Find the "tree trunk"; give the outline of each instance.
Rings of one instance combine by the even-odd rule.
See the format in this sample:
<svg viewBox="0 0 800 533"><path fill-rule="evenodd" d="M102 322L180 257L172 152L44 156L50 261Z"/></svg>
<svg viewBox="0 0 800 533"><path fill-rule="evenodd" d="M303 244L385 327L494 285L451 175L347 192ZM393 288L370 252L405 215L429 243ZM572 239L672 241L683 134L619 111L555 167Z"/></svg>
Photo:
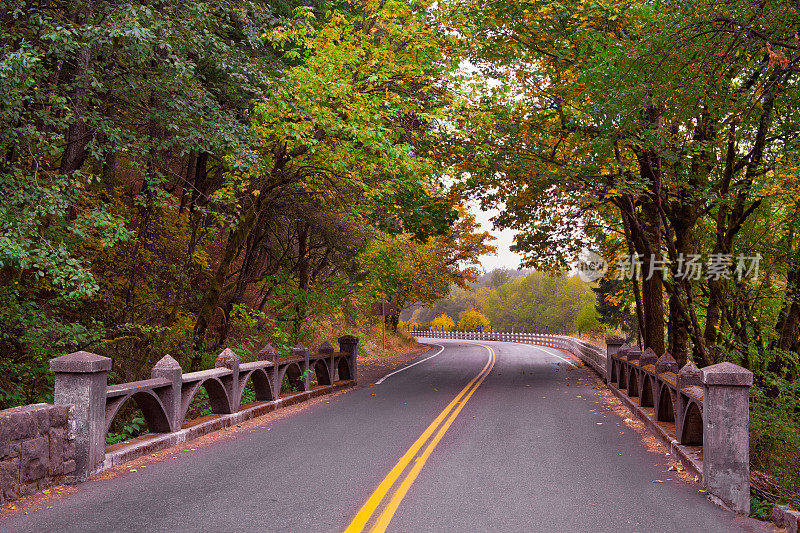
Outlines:
<svg viewBox="0 0 800 533"><path fill-rule="evenodd" d="M236 281L236 286L224 310L225 320L216 346L222 346L226 341L230 333L231 325L231 314L235 305L241 303L245 300L244 296L251 279L256 256L254 248L260 241L260 234L263 233L257 225L248 239L242 266Z"/></svg>
<svg viewBox="0 0 800 533"><path fill-rule="evenodd" d="M635 308L637 320L637 342L639 345L643 345L644 318L638 277L634 276L631 279L632 291L634 295L635 303ZM624 213L622 217L624 231L628 247L629 255L632 256L636 254L636 248L631 236L630 226Z"/></svg>
<svg viewBox="0 0 800 533"><path fill-rule="evenodd" d="M304 221L298 221L297 271L298 279L298 290L301 294L308 290L309 280L308 249L308 233L309 229L308 224ZM304 298L298 298L295 304L295 313L293 319L293 336L294 340L299 340L301 330L306 314L306 308L304 302Z"/></svg>
<svg viewBox="0 0 800 533"><path fill-rule="evenodd" d="M782 319L779 323L779 337L777 343L777 348L789 351L798 351L800 342L798 338L800 333L800 263L796 260L792 266L792 270L787 274L787 287L786 292L789 300L788 304L782 313Z"/></svg>
<svg viewBox="0 0 800 533"><path fill-rule="evenodd" d="M735 142L732 134L729 142L728 153L723 181L720 188L720 196L724 200L718 211L716 240L713 254L730 254L733 247L733 242L747 217L760 205L761 200L756 200L749 206L745 208L752 184L759 171L764 151L767 136L772 120L772 112L776 95L772 93L765 97L753 148L745 160L745 175L738 185L736 197L731 208L725 201L736 168L740 168L743 164L733 165L733 157ZM716 359L716 346L722 324L720 318L724 312L726 279L715 280L711 278L708 283L709 295L704 336L707 352L706 364L713 364Z"/></svg>
<svg viewBox="0 0 800 533"><path fill-rule="evenodd" d="M89 45L80 48L76 54L73 78L74 88L72 92L72 111L74 115L74 120L67 130L66 139L66 146L62 155L60 170L62 174L70 174L80 169L89 156L87 148L91 138L90 130L84 118L89 108L88 79L92 55ZM92 2L88 1L80 10L76 12L73 18L76 25L85 24L92 15Z"/></svg>
<svg viewBox="0 0 800 533"><path fill-rule="evenodd" d="M200 305L194 329L194 352L191 363L192 371L198 370L202 362L202 352L207 330L220 299L224 291L226 279L229 269L241 252L251 231L255 227L262 204L262 197L259 196L253 207L246 212L237 225L230 233L223 256L218 266Z"/></svg>
<svg viewBox="0 0 800 533"><path fill-rule="evenodd" d="M646 152L638 155L643 179L649 182L650 192L649 197L642 200L642 217L637 213L633 198L629 194L620 201L622 215L625 217L631 240L637 253L642 256L642 319L643 349L650 348L659 355L664 353L664 326L663 284L660 271L654 268L659 265L653 263L660 260L661 234L661 220L659 200L661 184L660 171L655 165L653 154Z"/></svg>
<svg viewBox="0 0 800 533"><path fill-rule="evenodd" d="M642 294L644 317L646 331L644 348L651 348L656 354L661 355L665 350L665 332L662 273L657 268L662 259L661 252L662 239L661 234L661 173L659 156L654 151L648 151L640 158L641 177L648 182L650 188L649 193L642 203L642 221L643 237L649 245L649 250L645 250L642 267L643 271Z"/></svg>

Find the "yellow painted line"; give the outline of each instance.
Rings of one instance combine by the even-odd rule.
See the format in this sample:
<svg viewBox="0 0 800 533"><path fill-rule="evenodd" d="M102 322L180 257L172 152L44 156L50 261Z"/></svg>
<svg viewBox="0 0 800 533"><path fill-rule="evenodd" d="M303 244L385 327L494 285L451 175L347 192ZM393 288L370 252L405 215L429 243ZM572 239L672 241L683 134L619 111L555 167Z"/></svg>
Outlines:
<svg viewBox="0 0 800 533"><path fill-rule="evenodd" d="M441 427L424 451L417 459L414 465L400 485L386 507L377 520L370 533L383 533L386 529L394 514L429 457L459 413L472 395L488 375L492 368L495 360L495 356L493 350L489 348L491 356L491 365L488 371L482 375L478 381L460 403L458 407L454 410L448 419Z"/></svg>
<svg viewBox="0 0 800 533"><path fill-rule="evenodd" d="M470 396L474 390L473 386L478 381L482 382L493 366L495 358L494 351L486 345L480 345L489 350L490 357L483 369L466 385L435 419L400 459L367 500L345 531L345 533L354 533L363 531L366 525L391 488L417 453L457 405L456 414L462 409L466 399L459 406L459 401L466 395ZM453 415L446 424L447 428L455 417ZM436 441L441 439L440 435ZM445 433L440 431L441 435Z"/></svg>

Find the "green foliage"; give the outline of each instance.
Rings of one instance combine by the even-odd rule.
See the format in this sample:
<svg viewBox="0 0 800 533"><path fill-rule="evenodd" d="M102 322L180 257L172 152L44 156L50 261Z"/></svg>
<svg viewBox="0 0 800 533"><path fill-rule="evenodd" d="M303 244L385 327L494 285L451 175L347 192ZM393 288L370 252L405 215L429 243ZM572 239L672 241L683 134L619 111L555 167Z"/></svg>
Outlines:
<svg viewBox="0 0 800 533"><path fill-rule="evenodd" d="M134 417L117 432L110 431L106 436L105 443L107 445L112 445L129 440L147 433L147 428L144 418L140 417Z"/></svg>
<svg viewBox="0 0 800 533"><path fill-rule="evenodd" d="M203 416L210 415L212 412L208 394L205 388L199 388L197 391L191 402L184 421L188 421Z"/></svg>
<svg viewBox="0 0 800 533"><path fill-rule="evenodd" d="M800 421L797 416L800 411L800 383L796 380L789 380L778 377L769 372L759 371L756 375L755 386L751 388L751 459L754 469L767 473L783 485L790 488L795 492L800 492Z"/></svg>
<svg viewBox="0 0 800 533"><path fill-rule="evenodd" d="M21 404L52 400L52 374L48 371L49 359L55 354L59 355L79 350L102 335L102 328L90 319L86 324L53 317L46 311L52 306L59 306L65 310L75 309L74 301L58 297L38 302L24 297L20 291L10 288L1 288L0 293L0 323L4 325L0 330L0 349L4 355L0 360L0 409Z"/></svg>
<svg viewBox="0 0 800 533"><path fill-rule="evenodd" d="M280 394L292 393L293 392L298 392L298 389L291 382L288 377L285 376L281 384L280 390Z"/></svg>
<svg viewBox="0 0 800 533"><path fill-rule="evenodd" d="M597 287L599 321L661 353L669 352L681 363L691 359L701 366L731 359L762 375L768 405L756 404L764 449L758 464L791 486L797 481L787 473L798 468L790 447L796 444L794 424L782 411L796 406L784 384L800 377L800 260L798 232L800 72L797 68L800 21L796 7L786 0L717 2L688 0L643 2L483 2L452 2L454 30L468 42L475 72L454 123L464 138L457 165L464 177L460 186L486 206L502 209L495 225L517 231L514 250L523 254L526 266L549 271L566 271L587 248L598 252L610 262L611 272ZM710 256L736 258L740 256L761 258L759 276L736 279L736 275L681 277L682 262L696 256L708 267ZM617 257L642 254L646 272L651 254L672 264L652 279L612 281ZM503 294L503 287L486 300L502 302L489 316L496 327L526 312ZM581 327L589 327L591 310L579 308ZM551 321L550 309L540 309L543 321Z"/></svg>
<svg viewBox="0 0 800 533"><path fill-rule="evenodd" d="M603 329L598 319L599 316L593 301L588 301L583 304L575 320L574 327L578 332L602 332Z"/></svg>
<svg viewBox="0 0 800 533"><path fill-rule="evenodd" d="M595 306L600 324L606 327L612 331L625 332L628 341L633 343L638 327L635 311L632 304L631 280L619 280L607 275L601 278L591 287L596 297L596 302Z"/></svg>
<svg viewBox="0 0 800 533"><path fill-rule="evenodd" d="M495 250L487 242L493 238L486 232L478 233L474 215L467 213L462 211L461 219L443 235L431 238L425 244L418 244L410 235L393 238L386 236L374 240L361 256L360 261L363 266L365 296L376 299L387 299L398 305L401 309L412 303L432 303L446 296L452 286L466 287L467 283L475 281L479 273L476 267L479 256Z"/></svg>
<svg viewBox="0 0 800 533"><path fill-rule="evenodd" d="M636 310L655 326L641 329L646 343L666 330L671 354L703 364L726 358L754 369L759 379L754 404L755 462L789 485L797 485L797 378L800 373L800 187L797 11L787 0L750 1L561 2L410 1L259 2L254 0L48 3L0 0L0 352L0 407L48 399L51 390L47 359L75 350L88 349L114 359L113 381L130 381L148 376L153 363L170 352L189 370L211 365L220 346L231 345L245 359L268 341L284 352L298 341L316 338L333 316L352 324L372 299L431 305L414 313L414 321L453 327L453 318L473 307L499 329L614 328L636 338ZM759 279L679 280L673 268L652 292L627 281L600 280L593 290L576 278L544 274L565 270L587 246L611 259L620 253L697 254L762 255ZM515 248L538 270L523 277L496 270L471 292L465 290L479 279L478 258L493 249L465 207L465 198L502 209L494 223L518 232ZM207 412L207 399L200 395L191 414ZM465 57L478 72L464 73Z"/></svg>
<svg viewBox="0 0 800 533"><path fill-rule="evenodd" d="M770 521L772 518L772 511L775 504L755 495L751 495L750 517L765 521Z"/></svg>
<svg viewBox="0 0 800 533"><path fill-rule="evenodd" d="M360 318L363 304L379 294L403 306L415 300L432 301L446 293L450 284L474 278L476 260L489 238L461 208L461 200L439 184L447 167L445 122L452 99L448 83L460 58L447 54L452 39L439 30L442 14L432 2L263 2L247 0L142 3L104 1L58 4L0 1L5 16L0 27L0 345L0 408L47 399L52 392L48 359L76 350L89 350L114 359L112 383L147 378L153 363L169 352L188 370L211 366L222 345L231 345L244 360L268 342L285 352L298 342L318 338L331 317ZM203 395L193 415L207 411Z"/></svg>
<svg viewBox="0 0 800 533"><path fill-rule="evenodd" d="M571 330L580 322L583 327L582 331L595 331L601 329L597 321L593 295L588 284L575 277L556 276L534 271L520 277L510 277L505 271L493 271L482 277L482 287L475 290L453 289L447 297L437 302L433 306L416 310L413 315L415 322L430 323L433 317L443 314L460 317L471 309L485 315L492 327L501 330L543 330L547 328L553 331L566 327ZM510 280L498 285L500 279Z"/></svg>

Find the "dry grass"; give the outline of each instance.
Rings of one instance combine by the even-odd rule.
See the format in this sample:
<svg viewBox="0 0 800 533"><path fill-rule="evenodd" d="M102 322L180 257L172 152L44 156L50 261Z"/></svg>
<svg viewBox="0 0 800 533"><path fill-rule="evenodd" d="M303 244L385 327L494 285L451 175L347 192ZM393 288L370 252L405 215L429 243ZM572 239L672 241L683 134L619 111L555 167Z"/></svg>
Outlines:
<svg viewBox="0 0 800 533"><path fill-rule="evenodd" d="M394 332L387 326L384 342L380 320L376 317L364 318L358 325L348 325L340 318L333 318L318 322L319 338L314 339L310 346L315 349L325 340L337 347L336 339L346 333L354 335L360 338L359 353L365 356L390 356L407 352L417 348L417 343L407 332L403 331Z"/></svg>

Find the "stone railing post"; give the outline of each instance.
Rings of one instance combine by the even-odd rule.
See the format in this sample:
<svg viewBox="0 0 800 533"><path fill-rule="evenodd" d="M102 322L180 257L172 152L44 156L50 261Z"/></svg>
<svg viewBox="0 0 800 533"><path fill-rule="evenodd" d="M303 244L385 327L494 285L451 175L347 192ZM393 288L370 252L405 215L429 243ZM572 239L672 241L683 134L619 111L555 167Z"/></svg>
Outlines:
<svg viewBox="0 0 800 533"><path fill-rule="evenodd" d="M635 368L631 363L639 360L642 354L641 349L637 346L631 346L627 352L627 356L623 365L624 371L626 375L625 380L625 386L626 392L629 397L634 396L638 396L638 383L634 394L632 394L630 383L632 374L637 370Z"/></svg>
<svg viewBox="0 0 800 533"><path fill-rule="evenodd" d="M676 438L680 444L686 444L683 440L684 433L683 428L688 405L688 401L680 391L686 387L693 386L703 387L702 372L692 361L688 361L677 373L677 385L675 409Z"/></svg>
<svg viewBox="0 0 800 533"><path fill-rule="evenodd" d="M257 354L257 359L260 361L271 361L273 365L271 371L268 372L271 382L271 386L273 398L278 398L280 395L281 384L278 380L279 372L279 361L280 355L276 349L270 344L266 344Z"/></svg>
<svg viewBox="0 0 800 533"><path fill-rule="evenodd" d="M273 363L275 371L277 371L279 358L279 354L275 348L270 344L266 344L258 353L256 358L260 361L270 361Z"/></svg>
<svg viewBox="0 0 800 533"><path fill-rule="evenodd" d="M105 414L107 383L107 372L111 369L112 359L81 351L58 357L50 360L50 370L55 373L54 384L54 403L61 405L74 405L75 425L75 481L80 482L85 481L89 476L104 461L105 441Z"/></svg>
<svg viewBox="0 0 800 533"><path fill-rule="evenodd" d="M670 372L677 374L679 370L677 362L670 354L666 353L658 358L655 364L655 373L660 374Z"/></svg>
<svg viewBox="0 0 800 533"><path fill-rule="evenodd" d="M655 365L659 357L657 355L651 348L647 348L642 354L640 358L640 364L642 368L649 365Z"/></svg>
<svg viewBox="0 0 800 533"><path fill-rule="evenodd" d="M304 391L309 391L311 387L310 382L310 366L309 362L310 354L309 349L299 342L292 350L292 357L303 357L302 371L302 375L301 375L303 383Z"/></svg>
<svg viewBox="0 0 800 533"><path fill-rule="evenodd" d="M182 377L182 370L179 363L169 355L165 355L154 366L151 371L151 377L165 379L171 382L171 389L164 399L165 407L167 413L170 430L174 432L179 430L182 424L181 415L181 399Z"/></svg>
<svg viewBox="0 0 800 533"><path fill-rule="evenodd" d="M321 354L324 354L328 356L328 360L327 364L329 368L329 377L331 386L334 383L336 370L335 365L335 361L334 348L329 342L325 341L320 346L317 351Z"/></svg>
<svg viewBox="0 0 800 533"><path fill-rule="evenodd" d="M215 368L227 368L231 370L230 382L228 394L229 402L227 413L217 413L211 409L216 414L232 414L238 411L239 405L233 405L239 397L240 399L239 382L239 369L240 361L238 355L229 348L225 348L216 359L214 365ZM222 382L227 385L228 380L223 377Z"/></svg>
<svg viewBox="0 0 800 533"><path fill-rule="evenodd" d="M655 371L657 378L655 383L654 398L654 416L657 421L672 421L677 422L674 411L670 409L671 403L664 404L664 402L659 401L663 394L670 394L669 390L670 388L662 374L669 373L673 373L677 375L679 368L677 361L668 353L666 353L657 359L655 366ZM667 408L666 412L662 407Z"/></svg>
<svg viewBox="0 0 800 533"><path fill-rule="evenodd" d="M350 369L351 379L355 382L357 382L357 346L360 338L350 335L345 335L337 339L340 347L340 352L351 354L346 358Z"/></svg>
<svg viewBox="0 0 800 533"><path fill-rule="evenodd" d="M703 478L707 490L735 512L746 515L750 512L749 421L749 388L753 382L753 373L728 361L702 368L702 379L704 391L703 412Z"/></svg>
<svg viewBox="0 0 800 533"><path fill-rule="evenodd" d="M617 354L624 343L624 339L614 336L606 337L607 350L606 369L606 383L610 382L612 374L613 356Z"/></svg>

